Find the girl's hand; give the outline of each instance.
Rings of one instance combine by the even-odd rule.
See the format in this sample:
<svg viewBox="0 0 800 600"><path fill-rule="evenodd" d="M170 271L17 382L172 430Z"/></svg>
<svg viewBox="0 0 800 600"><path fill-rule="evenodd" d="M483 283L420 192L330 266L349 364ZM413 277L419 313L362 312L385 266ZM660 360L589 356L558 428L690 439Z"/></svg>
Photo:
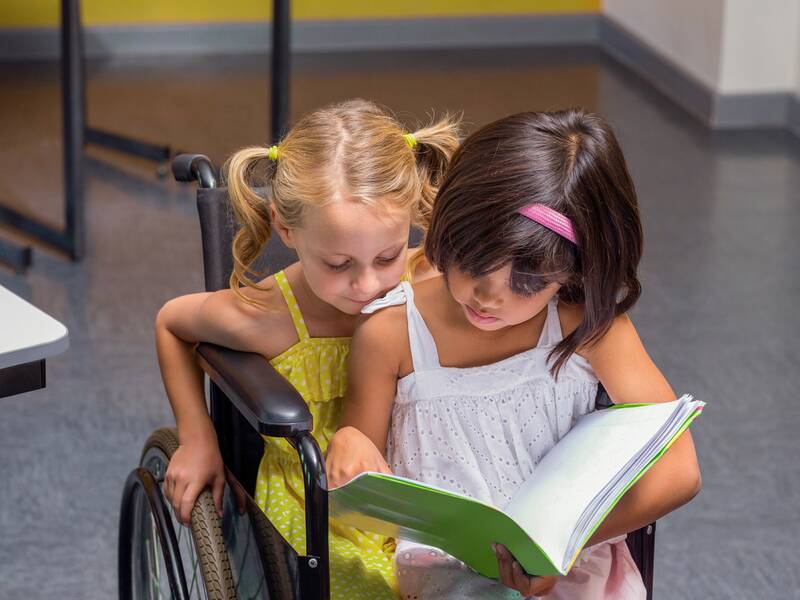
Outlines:
<svg viewBox="0 0 800 600"><path fill-rule="evenodd" d="M337 431L329 443L326 459L326 472L329 489L343 485L362 472L369 471L392 474L384 458L370 439L355 427L347 426Z"/></svg>
<svg viewBox="0 0 800 600"><path fill-rule="evenodd" d="M189 525L191 512L197 497L208 486L211 490L217 512L222 517L222 502L225 480L225 473L215 434L212 433L179 445L169 462L164 483L165 495L173 507L176 519L184 525Z"/></svg>
<svg viewBox="0 0 800 600"><path fill-rule="evenodd" d="M526 598L546 595L552 592L558 579L556 576L533 577L526 574L510 552L502 544L494 544L493 548L497 557L500 574L500 582L507 587L516 590Z"/></svg>

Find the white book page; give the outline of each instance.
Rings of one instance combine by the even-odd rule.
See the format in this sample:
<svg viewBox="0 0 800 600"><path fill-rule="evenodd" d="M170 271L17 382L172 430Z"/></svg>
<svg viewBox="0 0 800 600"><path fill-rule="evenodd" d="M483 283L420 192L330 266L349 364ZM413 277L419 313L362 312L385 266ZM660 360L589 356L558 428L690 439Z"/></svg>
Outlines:
<svg viewBox="0 0 800 600"><path fill-rule="evenodd" d="M564 558L573 532L584 510L610 481L664 426L683 399L649 406L602 410L591 413L581 418L567 435L559 441L537 466L534 475L517 490L506 511L554 561L560 561Z"/></svg>

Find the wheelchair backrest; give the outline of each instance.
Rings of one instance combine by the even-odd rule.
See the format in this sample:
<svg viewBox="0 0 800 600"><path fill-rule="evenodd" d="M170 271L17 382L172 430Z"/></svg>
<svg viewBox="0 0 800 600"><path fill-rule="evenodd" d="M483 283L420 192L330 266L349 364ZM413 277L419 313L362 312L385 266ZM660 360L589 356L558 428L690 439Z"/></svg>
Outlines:
<svg viewBox="0 0 800 600"><path fill-rule="evenodd" d="M237 227L228 197L227 188L197 188L197 202L201 231L206 291L215 291L227 288L233 268L231 245ZM266 275L284 268L296 260L296 254L283 244L279 236L273 234L254 264L254 272Z"/></svg>

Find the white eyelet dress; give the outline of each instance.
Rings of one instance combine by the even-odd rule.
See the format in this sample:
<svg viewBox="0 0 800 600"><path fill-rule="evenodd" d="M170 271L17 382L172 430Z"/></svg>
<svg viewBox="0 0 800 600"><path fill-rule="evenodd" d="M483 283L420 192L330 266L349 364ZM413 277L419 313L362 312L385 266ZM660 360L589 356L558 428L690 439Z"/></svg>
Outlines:
<svg viewBox="0 0 800 600"><path fill-rule="evenodd" d="M548 306L545 324L538 346L490 365L466 368L441 367L435 342L416 306L411 285L403 281L399 286L363 310L369 313L387 306L406 304L410 346L414 371L398 381L387 448L387 461L395 474L428 483L488 502L503 509L518 487L532 474L541 458L567 433L579 417L593 410L598 381L588 361L575 354L562 367L557 381L549 374L547 354L562 338L555 297ZM408 600L447 599L519 599L521 594L476 573L443 551L401 540L395 557L401 597ZM584 549L567 577L561 578L547 599L645 599L645 589L623 537Z"/></svg>

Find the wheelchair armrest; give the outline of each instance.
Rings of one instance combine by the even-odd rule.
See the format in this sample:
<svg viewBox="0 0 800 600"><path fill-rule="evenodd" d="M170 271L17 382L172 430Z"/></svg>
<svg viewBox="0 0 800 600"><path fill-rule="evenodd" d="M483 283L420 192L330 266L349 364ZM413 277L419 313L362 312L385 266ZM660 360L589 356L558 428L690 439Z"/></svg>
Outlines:
<svg viewBox="0 0 800 600"><path fill-rule="evenodd" d="M283 377L259 354L236 351L209 343L199 343L196 352L200 366L231 401L247 421L261 434L274 437L293 437L312 430L312 416L304 400L291 384Z"/></svg>

